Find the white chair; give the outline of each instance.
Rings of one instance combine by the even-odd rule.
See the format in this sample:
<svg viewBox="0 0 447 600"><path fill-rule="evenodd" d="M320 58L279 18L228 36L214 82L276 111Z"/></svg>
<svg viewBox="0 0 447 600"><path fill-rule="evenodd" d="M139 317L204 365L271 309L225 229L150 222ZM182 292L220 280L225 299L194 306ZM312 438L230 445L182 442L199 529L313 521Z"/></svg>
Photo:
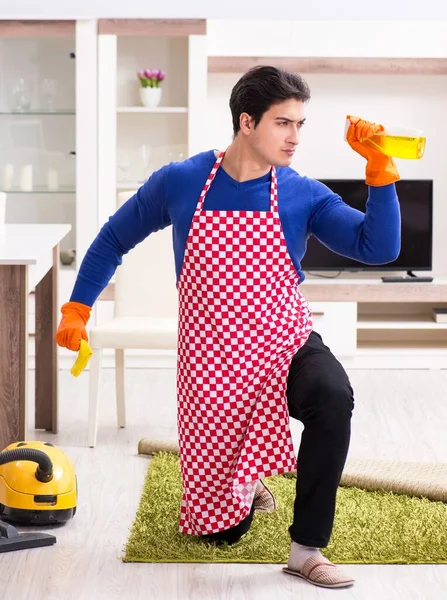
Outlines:
<svg viewBox="0 0 447 600"><path fill-rule="evenodd" d="M175 268L172 244L172 228L168 227L151 235L124 256L122 265L118 267L116 274L114 317L109 322L90 328L89 339L93 352L90 362L89 403L89 423L88 442L90 447L95 447L97 439L101 361L102 349L107 348L115 349L116 387L117 417L119 427L124 427L126 423L125 408L125 349L177 350L178 302ZM118 195L118 205L123 204L135 192L123 192Z"/></svg>

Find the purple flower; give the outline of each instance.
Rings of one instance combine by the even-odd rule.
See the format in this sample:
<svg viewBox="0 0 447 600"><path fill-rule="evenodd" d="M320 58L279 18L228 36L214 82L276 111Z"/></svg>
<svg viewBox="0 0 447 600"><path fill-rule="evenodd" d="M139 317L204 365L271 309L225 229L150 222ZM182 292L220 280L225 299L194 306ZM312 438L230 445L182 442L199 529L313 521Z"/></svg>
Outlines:
<svg viewBox="0 0 447 600"><path fill-rule="evenodd" d="M145 69L144 70L140 70L137 74L140 81L142 87L160 87L161 82L165 79L166 76L164 72L158 69Z"/></svg>

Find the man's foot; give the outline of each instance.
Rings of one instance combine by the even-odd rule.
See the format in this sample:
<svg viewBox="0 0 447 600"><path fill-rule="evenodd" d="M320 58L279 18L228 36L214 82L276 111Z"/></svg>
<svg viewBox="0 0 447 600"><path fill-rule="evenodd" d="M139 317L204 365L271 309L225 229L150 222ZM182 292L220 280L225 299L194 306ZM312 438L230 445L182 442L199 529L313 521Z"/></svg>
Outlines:
<svg viewBox="0 0 447 600"><path fill-rule="evenodd" d="M250 512L239 524L234 527L218 532L210 534L201 535L202 540L213 544L219 546L225 543L232 545L239 541L242 536L249 530L253 520L255 508L253 503Z"/></svg>
<svg viewBox="0 0 447 600"><path fill-rule="evenodd" d="M325 557L321 553L317 548L308 547L292 542L290 555L287 567L283 568L284 572L304 579L310 583L321 587L334 588L347 587L353 585L355 580L344 572L341 568L331 562Z"/></svg>
<svg viewBox="0 0 447 600"><path fill-rule="evenodd" d="M272 492L270 491L262 480L258 480L255 492L253 502L255 510L263 512L273 512L276 508L276 503L275 498Z"/></svg>

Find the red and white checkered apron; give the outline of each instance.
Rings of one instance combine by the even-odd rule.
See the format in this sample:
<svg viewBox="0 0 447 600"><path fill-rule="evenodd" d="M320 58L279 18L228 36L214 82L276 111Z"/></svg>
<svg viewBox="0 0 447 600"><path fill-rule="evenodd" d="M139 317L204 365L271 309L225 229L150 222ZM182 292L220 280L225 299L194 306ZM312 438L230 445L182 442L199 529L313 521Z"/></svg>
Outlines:
<svg viewBox="0 0 447 600"><path fill-rule="evenodd" d="M298 287L299 278L288 252L278 212L276 171L271 169L270 212L250 211L203 211L204 200L224 156L223 151L217 158L199 198L187 240L183 264L178 284L179 300L179 327L177 380L179 445L183 491L179 529L183 533L197 535L214 533L236 526L250 511L257 480L296 469L296 462L290 430L286 391L288 373L292 357L306 341L312 329L312 320L309 308Z"/></svg>

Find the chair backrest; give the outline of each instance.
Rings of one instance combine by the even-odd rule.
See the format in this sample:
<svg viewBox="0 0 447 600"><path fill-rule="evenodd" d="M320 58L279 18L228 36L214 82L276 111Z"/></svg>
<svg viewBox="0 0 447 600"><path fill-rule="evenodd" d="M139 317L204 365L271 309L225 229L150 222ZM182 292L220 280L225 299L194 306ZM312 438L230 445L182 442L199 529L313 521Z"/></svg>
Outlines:
<svg viewBox="0 0 447 600"><path fill-rule="evenodd" d="M176 286L176 277L172 237L172 227L168 227L152 234L124 256L122 265L117 268L115 286L115 316L178 317L178 296ZM130 198L136 192L130 191L118 193L118 205L120 206Z"/></svg>

